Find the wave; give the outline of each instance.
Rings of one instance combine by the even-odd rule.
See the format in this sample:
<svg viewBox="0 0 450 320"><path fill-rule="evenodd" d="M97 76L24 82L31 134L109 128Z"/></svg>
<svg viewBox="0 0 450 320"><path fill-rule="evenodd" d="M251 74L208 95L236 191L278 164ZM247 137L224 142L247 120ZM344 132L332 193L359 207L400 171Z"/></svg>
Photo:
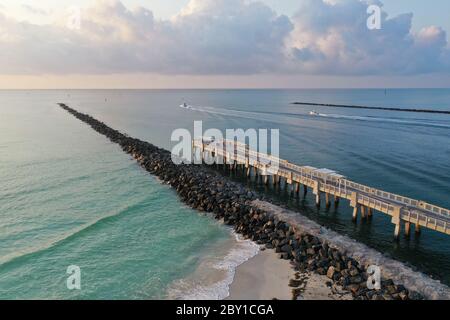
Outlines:
<svg viewBox="0 0 450 320"><path fill-rule="evenodd" d="M116 212L99 218L95 220L88 223L84 224L77 228L71 230L48 242L37 247L33 247L29 248L0 257L0 268L3 268L10 264L14 263L23 259L29 258L35 255L46 251L51 249L84 233L100 224L127 212L133 209L133 207L140 205L137 203L130 206L128 206Z"/></svg>
<svg viewBox="0 0 450 320"><path fill-rule="evenodd" d="M257 255L260 249L258 245L250 240L246 240L232 230L235 240L233 246L229 249L227 254L223 257L208 258L203 261L194 273L186 278L175 281L167 290L167 298L171 300L223 300L229 296L229 289L234 279L236 268L250 259Z"/></svg>

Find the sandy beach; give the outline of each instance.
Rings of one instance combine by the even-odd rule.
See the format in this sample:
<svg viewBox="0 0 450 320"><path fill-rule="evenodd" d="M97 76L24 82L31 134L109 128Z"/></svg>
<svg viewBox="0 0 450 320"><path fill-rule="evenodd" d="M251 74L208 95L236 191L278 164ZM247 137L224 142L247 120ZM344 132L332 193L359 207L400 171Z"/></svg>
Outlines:
<svg viewBox="0 0 450 320"><path fill-rule="evenodd" d="M283 300L293 300L293 287L289 286L290 280L295 280L299 285L297 289L299 293L298 300L336 300L351 299L351 294L345 294L333 293L331 288L326 284L329 280L326 276L322 276L315 274L301 274L295 271L291 266L290 261L279 259L277 254L272 250L263 250L254 257L241 265L237 268L233 282L230 287L230 294L227 300L270 300L274 299Z"/></svg>

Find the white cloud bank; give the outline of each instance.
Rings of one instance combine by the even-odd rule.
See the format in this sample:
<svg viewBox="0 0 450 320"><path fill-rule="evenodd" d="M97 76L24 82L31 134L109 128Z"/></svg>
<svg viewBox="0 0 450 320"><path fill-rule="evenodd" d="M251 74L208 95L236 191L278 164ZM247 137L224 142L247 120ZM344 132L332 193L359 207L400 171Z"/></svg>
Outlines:
<svg viewBox="0 0 450 320"><path fill-rule="evenodd" d="M290 36L289 44L297 66L304 71L323 74L410 74L449 70L450 62L450 52L447 45L446 34L444 30L435 26L428 27L415 34L411 32L413 14L404 14L388 19L386 13L382 11L381 30L368 30L367 25L367 13L368 3L382 6L381 1L334 0L332 5L329 1L306 0L304 5L294 17L295 29Z"/></svg>
<svg viewBox="0 0 450 320"><path fill-rule="evenodd" d="M450 71L450 52L445 31L436 26L427 27L416 34L411 33L411 13L390 18L383 12L382 30L367 30L367 1L351 0L306 0L297 13L291 18L278 14L262 3L242 0L193 0L176 16L169 20L156 20L150 10L141 7L129 11L120 1L98 0L95 5L82 11L80 31L66 28L67 16L61 17L56 24L48 25L37 25L25 22L19 22L0 13L0 74L98 74L142 72L147 73L199 75L255 74L266 73L297 74L361 75L418 74L437 72L444 73ZM379 1L368 2L382 5Z"/></svg>

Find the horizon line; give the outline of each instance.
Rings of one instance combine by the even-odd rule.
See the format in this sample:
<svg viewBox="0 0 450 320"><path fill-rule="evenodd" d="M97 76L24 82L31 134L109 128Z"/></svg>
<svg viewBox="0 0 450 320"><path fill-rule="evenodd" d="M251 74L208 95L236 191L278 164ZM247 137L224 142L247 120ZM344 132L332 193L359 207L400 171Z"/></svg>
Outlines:
<svg viewBox="0 0 450 320"><path fill-rule="evenodd" d="M204 87L195 87L177 88L175 87L171 88L167 87L157 88L126 88L128 87L118 88L111 87L109 88L0 88L0 91L32 91L55 90L399 90L422 89L427 89L431 90L438 89L450 89L450 87L284 87L286 88L280 87L240 87L242 88L234 87L214 87L210 88Z"/></svg>

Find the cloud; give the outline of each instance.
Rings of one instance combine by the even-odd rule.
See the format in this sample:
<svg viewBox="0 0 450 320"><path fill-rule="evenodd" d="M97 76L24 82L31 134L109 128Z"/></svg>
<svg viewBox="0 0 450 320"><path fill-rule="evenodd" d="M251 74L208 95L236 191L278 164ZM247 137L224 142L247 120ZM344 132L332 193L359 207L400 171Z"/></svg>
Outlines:
<svg viewBox="0 0 450 320"><path fill-rule="evenodd" d="M260 3L249 3L239 0L193 0L181 14L174 18L171 27L176 39L173 50L182 51L182 62L179 66L180 70L190 73L218 73L222 74L233 73L256 73L273 70L277 68L280 60L284 60L284 40L292 30L293 26L288 17L278 15L268 7Z"/></svg>
<svg viewBox="0 0 450 320"><path fill-rule="evenodd" d="M50 12L44 9L43 9L33 6L25 4L22 4L21 7L27 11L33 14L40 15L48 15ZM1 9L1 5L0 7Z"/></svg>
<svg viewBox="0 0 450 320"><path fill-rule="evenodd" d="M141 7L130 11L120 1L97 1L95 6L81 11L81 30L68 30L65 25L69 15L60 20L58 25L38 26L25 23L16 23L4 17L0 19L1 30L6 30L16 41L0 41L0 49L6 58L1 65L1 71L8 73L77 73L148 72L182 74L240 74L257 73L276 69L279 61L284 59L284 40L291 31L293 27L288 17L278 15L268 7L260 3L249 3L239 0L192 0L186 8L177 16L170 20L156 21L151 11Z"/></svg>
<svg viewBox="0 0 450 320"><path fill-rule="evenodd" d="M411 32L413 14L403 14L389 19L386 11L381 13L381 30L370 30L367 26L367 12L368 4L375 4L382 7L382 3L378 1L336 0L332 1L312 0L305 0L303 5L293 19L295 27L288 41L293 66L302 72L317 74L362 75L387 74L408 74L432 72L442 70L449 70L449 50L446 39L446 34L443 29L433 26L423 29L417 35Z"/></svg>
<svg viewBox="0 0 450 320"><path fill-rule="evenodd" d="M266 73L351 75L368 74L412 74L449 70L449 51L445 30L435 26L425 28L416 34L411 33L412 14L406 14L391 18L383 13L381 30L370 31L366 28L367 3L356 0L304 0L304 4L292 18L278 14L269 7L260 2L241 0L192 0L179 14L168 20L157 20L149 9L141 7L130 10L119 1L109 0L98 0L94 5L81 11L81 28L77 30L66 28L73 12L67 12L52 25L38 25L17 21L0 14L0 69L3 74L69 74L150 73L196 75L262 74ZM380 1L369 1L380 5Z"/></svg>

